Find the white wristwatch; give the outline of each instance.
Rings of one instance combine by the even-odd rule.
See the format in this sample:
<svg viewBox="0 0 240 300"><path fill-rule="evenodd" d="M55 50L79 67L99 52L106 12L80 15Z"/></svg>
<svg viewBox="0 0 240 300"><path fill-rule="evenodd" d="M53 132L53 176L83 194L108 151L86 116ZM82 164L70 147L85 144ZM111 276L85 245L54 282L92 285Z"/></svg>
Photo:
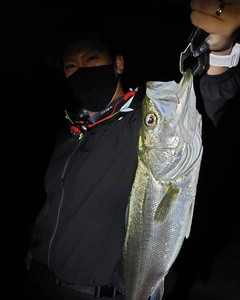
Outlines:
<svg viewBox="0 0 240 300"><path fill-rule="evenodd" d="M237 42L232 49L232 51L230 55L226 55L220 56L222 55L217 55L210 53L209 58L209 65L219 67L226 67L231 68L237 66L239 61L240 55L240 43Z"/></svg>

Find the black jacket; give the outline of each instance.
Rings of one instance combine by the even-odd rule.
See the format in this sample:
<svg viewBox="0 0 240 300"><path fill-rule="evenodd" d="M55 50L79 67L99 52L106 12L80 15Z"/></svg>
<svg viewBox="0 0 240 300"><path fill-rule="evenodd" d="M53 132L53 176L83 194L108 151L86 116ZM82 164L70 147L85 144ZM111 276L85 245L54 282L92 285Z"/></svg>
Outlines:
<svg viewBox="0 0 240 300"><path fill-rule="evenodd" d="M141 122L141 103L146 91L140 88L136 94L131 106L133 111L116 115L108 120L95 126L85 133L81 141L70 133L70 123L66 123L57 140L45 177L45 187L47 194L47 199L33 227L30 249L35 260L44 265L61 281L71 283L76 283L83 286L99 286L109 284L111 279L114 268L121 256L125 230L125 213L137 164L137 155L138 133ZM207 122L213 120L210 126L218 125L229 104L240 85L240 72L233 68L222 75L214 76L205 75L200 81L202 98L205 107L202 111ZM229 94L228 85L232 86Z"/></svg>

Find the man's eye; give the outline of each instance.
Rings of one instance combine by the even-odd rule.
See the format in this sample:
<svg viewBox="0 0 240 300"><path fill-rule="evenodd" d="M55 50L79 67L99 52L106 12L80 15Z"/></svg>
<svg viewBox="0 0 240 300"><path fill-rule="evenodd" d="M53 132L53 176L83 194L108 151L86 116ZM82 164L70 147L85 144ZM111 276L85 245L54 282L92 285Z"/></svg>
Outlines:
<svg viewBox="0 0 240 300"><path fill-rule="evenodd" d="M87 60L87 62L90 62L96 59L98 57L94 56L90 56Z"/></svg>
<svg viewBox="0 0 240 300"><path fill-rule="evenodd" d="M66 66L65 67L66 71L67 70L71 69L75 67L73 64L71 64Z"/></svg>

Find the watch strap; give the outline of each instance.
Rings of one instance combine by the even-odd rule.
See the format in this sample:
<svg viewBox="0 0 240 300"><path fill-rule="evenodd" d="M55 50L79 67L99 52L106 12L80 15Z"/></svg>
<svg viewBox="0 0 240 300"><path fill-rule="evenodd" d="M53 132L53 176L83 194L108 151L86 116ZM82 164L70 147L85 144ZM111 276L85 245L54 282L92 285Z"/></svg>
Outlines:
<svg viewBox="0 0 240 300"><path fill-rule="evenodd" d="M227 67L229 68L237 66L239 61L240 55L240 43L235 43L235 44L230 55L217 55L210 53L209 58L209 65L219 67Z"/></svg>

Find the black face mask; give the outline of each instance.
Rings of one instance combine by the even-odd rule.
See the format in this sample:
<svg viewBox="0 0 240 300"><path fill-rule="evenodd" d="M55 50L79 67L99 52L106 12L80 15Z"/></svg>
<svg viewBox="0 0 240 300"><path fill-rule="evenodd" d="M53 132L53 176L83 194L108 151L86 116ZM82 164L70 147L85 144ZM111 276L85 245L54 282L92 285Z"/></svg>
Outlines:
<svg viewBox="0 0 240 300"><path fill-rule="evenodd" d="M71 90L76 97L80 107L85 108L90 111L97 112L102 110L108 105L112 98L115 92L118 82L118 78L114 70L113 65L103 65L105 66L89 67L84 67L80 68L75 72L67 78L67 80Z"/></svg>

